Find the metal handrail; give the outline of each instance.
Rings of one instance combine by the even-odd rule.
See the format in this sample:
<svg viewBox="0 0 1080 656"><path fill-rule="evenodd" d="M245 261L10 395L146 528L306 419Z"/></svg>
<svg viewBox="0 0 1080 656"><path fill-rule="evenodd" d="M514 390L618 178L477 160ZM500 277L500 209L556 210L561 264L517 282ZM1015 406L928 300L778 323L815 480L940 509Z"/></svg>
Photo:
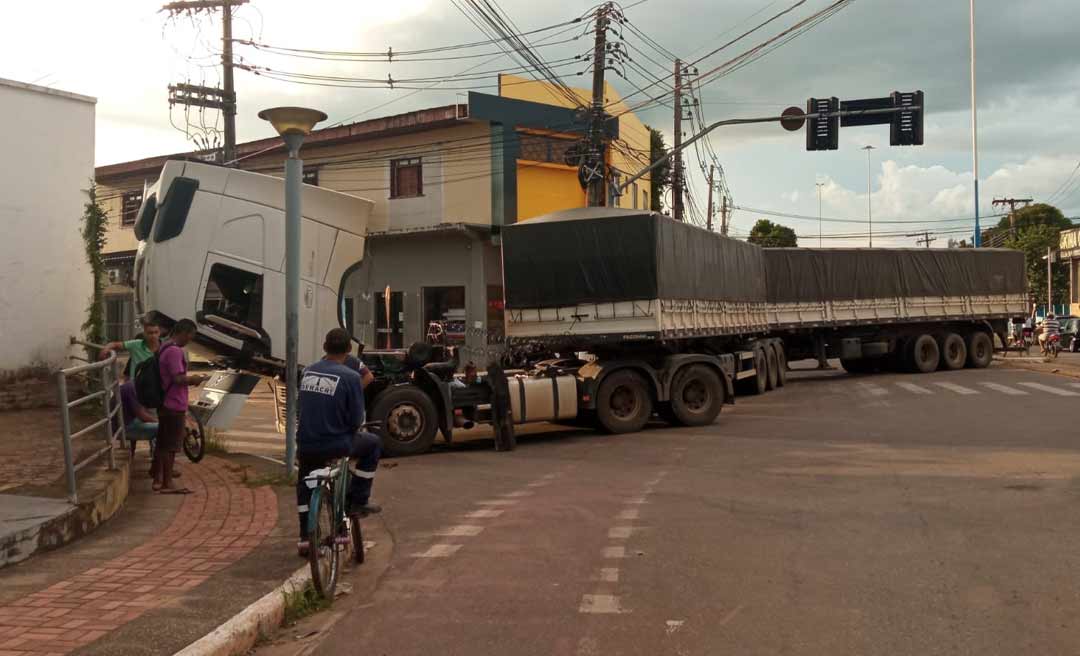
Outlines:
<svg viewBox="0 0 1080 656"><path fill-rule="evenodd" d="M60 369L55 372L61 419L65 466L70 502L78 504L76 473L107 453L109 470L114 470L116 466L114 450L118 440L121 445L126 444L126 436L122 405L119 401L120 371L116 354L111 352L106 359ZM104 412L102 418L73 433L70 412L73 408L98 398L102 399ZM76 463L72 441L84 436L104 426L105 445ZM93 380L92 374L100 372L101 389L70 400L68 393L68 376L77 376L85 379L88 383ZM70 343L103 350L103 345L84 342L72 337ZM111 427L111 422L115 419L119 426L115 432Z"/></svg>

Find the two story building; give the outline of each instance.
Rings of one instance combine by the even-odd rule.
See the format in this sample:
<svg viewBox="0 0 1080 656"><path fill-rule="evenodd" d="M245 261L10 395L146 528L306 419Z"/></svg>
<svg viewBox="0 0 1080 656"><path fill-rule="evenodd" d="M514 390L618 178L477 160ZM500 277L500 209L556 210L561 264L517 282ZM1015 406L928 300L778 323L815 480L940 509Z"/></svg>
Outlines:
<svg viewBox="0 0 1080 656"><path fill-rule="evenodd" d="M342 321L360 342L379 348L403 346L423 338L432 322L442 327L449 342L474 349L475 360L502 342L502 287L499 228L556 210L585 206L587 200L572 158L587 131L587 115L544 83L504 74L499 80L499 95L470 92L465 102L315 130L304 142L305 182L374 200L374 223L387 229L369 236L363 261L349 274L342 289ZM98 167L96 176L111 222L106 258L110 272L105 311L111 339L125 338L134 331L132 269L137 243L132 231L145 184L153 181L167 159L199 158L199 153L184 153ZM611 145L606 156L611 171L627 176L648 165L649 131L609 88L607 92ZM277 137L237 145L238 168L283 176L284 151ZM650 207L649 180L646 176L609 201L624 208ZM220 296L214 289L227 281L206 280L206 303ZM583 103L590 94L579 90Z"/></svg>

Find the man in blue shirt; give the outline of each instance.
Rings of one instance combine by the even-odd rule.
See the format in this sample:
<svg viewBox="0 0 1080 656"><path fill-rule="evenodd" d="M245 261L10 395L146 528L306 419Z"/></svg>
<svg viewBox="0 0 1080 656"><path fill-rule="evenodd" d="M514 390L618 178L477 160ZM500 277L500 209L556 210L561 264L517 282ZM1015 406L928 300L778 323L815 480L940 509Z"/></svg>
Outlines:
<svg viewBox="0 0 1080 656"><path fill-rule="evenodd" d="M351 348L351 341L346 330L337 327L327 334L324 343L325 358L309 366L302 373L299 388L299 424L297 433L299 470L297 485L297 497L300 531L298 550L304 557L309 547L307 540L307 518L311 492L304 479L312 471L326 466L333 460L347 455L358 460L349 488L348 511L355 521L361 516L381 512L381 507L370 503L370 494L381 451L379 437L361 430L365 416L363 382L359 373L344 364Z"/></svg>

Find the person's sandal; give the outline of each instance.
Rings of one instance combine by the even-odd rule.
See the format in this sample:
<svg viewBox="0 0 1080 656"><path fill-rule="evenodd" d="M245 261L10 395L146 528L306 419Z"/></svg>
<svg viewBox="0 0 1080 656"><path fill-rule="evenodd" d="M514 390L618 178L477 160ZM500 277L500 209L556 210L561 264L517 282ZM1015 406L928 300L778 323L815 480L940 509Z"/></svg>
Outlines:
<svg viewBox="0 0 1080 656"><path fill-rule="evenodd" d="M301 540L297 542L297 550L298 556L305 559L309 557L309 553L310 545L309 541L305 540Z"/></svg>

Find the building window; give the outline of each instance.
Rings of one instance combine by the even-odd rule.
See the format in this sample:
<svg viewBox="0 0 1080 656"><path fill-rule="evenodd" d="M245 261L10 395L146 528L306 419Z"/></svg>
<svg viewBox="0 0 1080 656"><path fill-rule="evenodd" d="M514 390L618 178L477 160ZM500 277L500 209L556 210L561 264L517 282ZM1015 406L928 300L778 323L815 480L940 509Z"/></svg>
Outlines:
<svg viewBox="0 0 1080 656"><path fill-rule="evenodd" d="M263 276L219 263L212 265L203 301L202 310L205 314L216 315L251 328L261 328L262 306L262 277Z"/></svg>
<svg viewBox="0 0 1080 656"><path fill-rule="evenodd" d="M567 165L567 150L576 145L578 141L562 138L541 135L527 134L519 134L520 147L518 159Z"/></svg>
<svg viewBox="0 0 1080 656"><path fill-rule="evenodd" d="M621 174L612 174L612 181L611 179L613 206L616 207L621 207L621 194L617 191L621 184Z"/></svg>
<svg viewBox="0 0 1080 656"><path fill-rule="evenodd" d="M136 223L141 205L143 200L143 190L131 191L122 193L121 200L121 227L126 228L133 227Z"/></svg>
<svg viewBox="0 0 1080 656"><path fill-rule="evenodd" d="M302 182L305 184L315 186L319 186L319 168L306 168L303 172L303 177Z"/></svg>
<svg viewBox="0 0 1080 656"><path fill-rule="evenodd" d="M461 286L453 287L429 287L423 289L424 319L425 335L431 323L437 323L441 326L444 337L445 343L449 345L461 345L465 343L466 325L466 318L465 287Z"/></svg>
<svg viewBox="0 0 1080 656"><path fill-rule="evenodd" d="M105 307L105 339L109 341L124 341L133 338L135 331L133 312L133 302L130 294L121 296L107 296L104 301Z"/></svg>
<svg viewBox="0 0 1080 656"><path fill-rule="evenodd" d="M149 238L157 210L156 194L151 194L145 202L134 226L135 237L141 241Z"/></svg>
<svg viewBox="0 0 1080 656"><path fill-rule="evenodd" d="M649 201L649 192L646 190L642 190L642 209L646 210L650 210L651 208Z"/></svg>
<svg viewBox="0 0 1080 656"><path fill-rule="evenodd" d="M421 158L406 158L402 159L391 160L391 198L400 198L417 197L423 195L422 168Z"/></svg>
<svg viewBox="0 0 1080 656"><path fill-rule="evenodd" d="M634 210L639 209L639 204L638 185L636 182L632 184L632 206Z"/></svg>

